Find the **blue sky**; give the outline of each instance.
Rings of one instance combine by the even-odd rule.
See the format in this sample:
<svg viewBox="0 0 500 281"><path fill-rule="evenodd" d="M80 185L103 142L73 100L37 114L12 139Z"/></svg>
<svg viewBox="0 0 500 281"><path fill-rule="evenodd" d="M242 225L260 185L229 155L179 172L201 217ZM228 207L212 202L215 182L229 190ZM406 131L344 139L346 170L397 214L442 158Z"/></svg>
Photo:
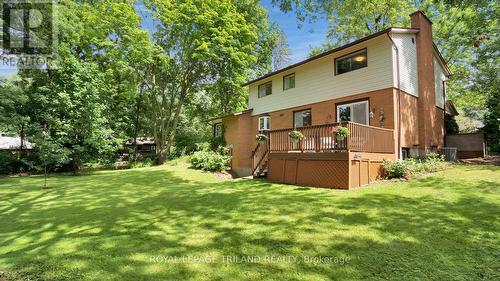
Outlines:
<svg viewBox="0 0 500 281"><path fill-rule="evenodd" d="M309 23L308 21L304 22L302 27L298 29L298 22L294 13L284 13L277 7L272 7L271 0L262 0L261 3L269 12L270 19L278 24L286 34L291 52L291 63L293 63L306 59L312 47L319 47L326 39L328 24L327 20L324 18L318 18L315 22Z"/></svg>
<svg viewBox="0 0 500 281"><path fill-rule="evenodd" d="M314 22L304 22L301 28L298 27L298 22L294 14L295 13L284 13L277 8L271 5L271 0L262 0L261 3L269 12L270 19L278 24L286 34L291 52L291 63L295 63L302 60L306 59L308 54L312 47L318 47L326 40L326 36L328 24L325 18L320 18ZM8 68L4 65L0 65L0 76L4 77L10 75L17 70L14 68ZM152 26L151 20L146 19L143 23L144 28L151 28ZM139 4L138 11L139 13L141 9Z"/></svg>

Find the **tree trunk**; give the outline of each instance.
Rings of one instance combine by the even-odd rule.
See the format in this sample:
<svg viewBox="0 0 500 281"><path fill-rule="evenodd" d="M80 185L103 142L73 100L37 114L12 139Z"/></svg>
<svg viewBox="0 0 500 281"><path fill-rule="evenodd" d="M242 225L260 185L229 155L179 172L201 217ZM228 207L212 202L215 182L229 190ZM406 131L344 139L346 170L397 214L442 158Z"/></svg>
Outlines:
<svg viewBox="0 0 500 281"><path fill-rule="evenodd" d="M45 164L44 169L44 189L48 188L47 187L47 167Z"/></svg>
<svg viewBox="0 0 500 281"><path fill-rule="evenodd" d="M139 129L139 119L140 105L140 101L138 96L136 102L135 122L134 127L135 125L134 131L135 129L134 136L134 141L133 145L134 149L134 153L133 158L134 162L137 161L137 156L138 150L137 145L137 141Z"/></svg>
<svg viewBox="0 0 500 281"><path fill-rule="evenodd" d="M175 136L176 130L176 126L177 126L182 108L187 95L187 91L184 87L181 91L181 95L178 103L171 123L168 129L167 134L167 142L165 148L164 153L168 154L170 151L171 146ZM159 164L163 164L164 160L161 163L159 159Z"/></svg>
<svg viewBox="0 0 500 281"><path fill-rule="evenodd" d="M19 149L20 153L18 155L18 160L22 158L22 157L26 151L25 150L25 134L24 129L25 131L25 125L23 124L22 123L19 134L20 140L20 145Z"/></svg>

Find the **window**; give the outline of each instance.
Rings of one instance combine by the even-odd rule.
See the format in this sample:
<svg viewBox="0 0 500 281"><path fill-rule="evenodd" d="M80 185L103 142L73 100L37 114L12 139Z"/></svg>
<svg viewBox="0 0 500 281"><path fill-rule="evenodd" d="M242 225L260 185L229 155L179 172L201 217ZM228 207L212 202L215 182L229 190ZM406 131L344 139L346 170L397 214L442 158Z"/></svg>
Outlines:
<svg viewBox="0 0 500 281"><path fill-rule="evenodd" d="M345 122L349 121L358 123L363 124L369 124L369 105L368 101L363 101L357 102L347 104L337 105L337 122Z"/></svg>
<svg viewBox="0 0 500 281"><path fill-rule="evenodd" d="M222 135L223 124L221 123L217 123L215 124L214 125L214 137L221 137Z"/></svg>
<svg viewBox="0 0 500 281"><path fill-rule="evenodd" d="M258 96L259 98L267 96L272 94L272 82L269 82L258 86Z"/></svg>
<svg viewBox="0 0 500 281"><path fill-rule="evenodd" d="M363 50L335 59L335 75L337 75L348 72L365 67L367 67L367 49L363 49Z"/></svg>
<svg viewBox="0 0 500 281"><path fill-rule="evenodd" d="M300 111L294 112L293 128L297 128L311 126L312 124L312 117L311 110L302 110L304 111Z"/></svg>
<svg viewBox="0 0 500 281"><path fill-rule="evenodd" d="M261 131L265 131L270 130L270 117L268 116L262 116L264 117L259 117L258 121L258 130Z"/></svg>
<svg viewBox="0 0 500 281"><path fill-rule="evenodd" d="M290 88L295 88L295 74L289 74L291 75L284 76L283 79L283 90L292 89Z"/></svg>

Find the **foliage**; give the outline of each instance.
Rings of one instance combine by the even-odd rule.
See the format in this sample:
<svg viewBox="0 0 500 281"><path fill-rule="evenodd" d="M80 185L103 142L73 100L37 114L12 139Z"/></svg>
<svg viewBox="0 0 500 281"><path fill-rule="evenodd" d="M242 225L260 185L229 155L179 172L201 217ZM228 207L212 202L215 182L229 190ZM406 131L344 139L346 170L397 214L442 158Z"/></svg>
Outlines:
<svg viewBox="0 0 500 281"><path fill-rule="evenodd" d="M22 167L22 162L13 155L8 151L0 151L0 174L7 174L16 173L20 171Z"/></svg>
<svg viewBox="0 0 500 281"><path fill-rule="evenodd" d="M135 168L141 168L153 166L155 163L155 161L150 158L145 158L138 161L130 162L129 164L130 168L134 169Z"/></svg>
<svg viewBox="0 0 500 281"><path fill-rule="evenodd" d="M214 101L223 101L225 111L230 109L226 106L233 104L235 93L242 93L239 84L244 81L250 67L258 63L260 35L260 29L268 30L267 22L255 22L247 12L254 9L242 3L226 0L206 0L202 1L188 0L172 2L165 0L150 0L144 2L152 13L154 18L159 22L158 31L154 34L155 42L161 51L147 71L146 86L152 130L158 150L160 164L165 160L165 154L169 152L175 136L178 123L182 112L189 103L198 100L193 98L198 93L205 92L212 96Z"/></svg>
<svg viewBox="0 0 500 281"><path fill-rule="evenodd" d="M245 107L246 95L240 85L250 77L264 73L270 68L272 50L275 43L265 9L256 1L173 1L162 0L142 1L82 1L60 0L58 4L57 20L59 43L52 67L31 70L19 69L19 77L2 81L0 88L0 130L18 135L23 139L37 139L39 132L44 131L54 147L59 146L67 153L67 167L76 170L87 163L111 163L116 160L117 150L124 141L142 135L155 137L159 162L163 162L172 145L176 147L170 156L193 152L195 143L209 140L209 131L203 121L210 115L216 115ZM143 31L139 7L144 17L152 17L158 28ZM219 141L214 147L223 144Z"/></svg>
<svg viewBox="0 0 500 281"><path fill-rule="evenodd" d="M256 141L259 142L267 142L269 138L267 135L263 134L257 134L256 137Z"/></svg>
<svg viewBox="0 0 500 281"><path fill-rule="evenodd" d="M350 134L350 132L348 128L343 126L337 126L332 129L332 133L336 135L337 137L344 138L348 137Z"/></svg>
<svg viewBox="0 0 500 281"><path fill-rule="evenodd" d="M289 133L289 138L293 141L299 141L305 138L304 137L304 136L300 131L294 130Z"/></svg>
<svg viewBox="0 0 500 281"><path fill-rule="evenodd" d="M410 178L421 174L437 172L445 169L448 167L448 163L445 161L444 156L433 153L428 153L425 157L419 158L408 158L404 160L388 161L384 159L383 163L383 167L386 172L385 177L390 179L393 178Z"/></svg>
<svg viewBox="0 0 500 281"><path fill-rule="evenodd" d="M231 157L229 156L212 151L197 151L188 158L193 168L202 170L215 172L218 171L222 171L228 168L229 162Z"/></svg>
<svg viewBox="0 0 500 281"><path fill-rule="evenodd" d="M455 118L455 116L452 116L448 114L445 114L445 129L447 134L454 134L459 133L459 126Z"/></svg>

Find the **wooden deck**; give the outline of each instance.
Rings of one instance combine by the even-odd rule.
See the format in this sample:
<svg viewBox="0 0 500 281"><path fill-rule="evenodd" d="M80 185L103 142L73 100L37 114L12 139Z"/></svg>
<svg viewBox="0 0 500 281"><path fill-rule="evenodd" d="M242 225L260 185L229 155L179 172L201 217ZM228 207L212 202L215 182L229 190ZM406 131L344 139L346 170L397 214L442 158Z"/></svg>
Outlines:
<svg viewBox="0 0 500 281"><path fill-rule="evenodd" d="M269 141L269 153L293 151L312 152L350 151L355 152L384 153L394 153L394 137L393 130L365 125L351 122L341 124L336 123L306 127L295 129L304 135L304 139L295 144L290 140L289 135L293 128L277 130L268 131ZM348 128L351 135L343 140L337 140L336 134L332 132L336 126L343 126Z"/></svg>
<svg viewBox="0 0 500 281"><path fill-rule="evenodd" d="M257 176L263 172L267 173L268 180L275 182L301 185L348 189L368 184L381 176L382 159L395 159L395 143L393 130L348 122L341 124L335 123L295 129L304 134L304 139L296 143L292 142L288 135L293 129L272 130L268 132L269 139L267 143L259 144L253 152L253 166ZM349 128L350 136L339 141L333 129L338 126L343 126Z"/></svg>

